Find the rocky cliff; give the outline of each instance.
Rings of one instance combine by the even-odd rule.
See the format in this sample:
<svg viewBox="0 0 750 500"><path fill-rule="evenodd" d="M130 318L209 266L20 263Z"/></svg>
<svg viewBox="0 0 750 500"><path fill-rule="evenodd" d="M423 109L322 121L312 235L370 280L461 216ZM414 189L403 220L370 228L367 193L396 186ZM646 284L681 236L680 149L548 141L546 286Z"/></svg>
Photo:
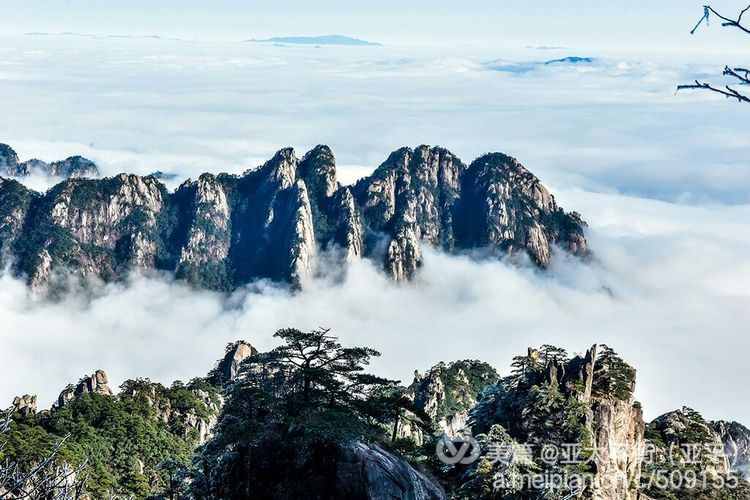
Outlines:
<svg viewBox="0 0 750 500"><path fill-rule="evenodd" d="M368 177L351 186L341 186L336 179L335 158L327 146L318 146L299 159L291 148L281 150L262 166L239 175L206 174L182 184L175 192L169 192L155 176L120 175L99 180L70 178L43 194L30 191L14 180L0 179L0 246L4 263L11 262L15 273L26 276L33 286L44 286L61 274L109 281L121 278L133 270L166 270L198 287L227 291L261 278L302 286L316 271L320 252L332 252L343 262L364 257L378 261L395 280L410 279L422 264L422 249L425 244L451 253L481 249L495 256L525 255L542 268L552 260L555 246L576 255L588 254L583 221L576 213L565 213L540 181L513 158L497 153L484 155L467 166L445 149L425 146L398 149ZM6 152L3 165L18 165L16 157ZM67 162L75 172L83 160L70 158Z"/></svg>
<svg viewBox="0 0 750 500"><path fill-rule="evenodd" d="M239 340L228 344L225 349L225 355L217 364L215 368L208 376L217 387L235 380L239 374L242 362L248 358L259 353L251 344L243 340Z"/></svg>
<svg viewBox="0 0 750 500"><path fill-rule="evenodd" d="M728 461L731 470L740 474L745 478L750 480L750 429L737 422L716 421L711 423L712 428L718 435L724 446L724 451Z"/></svg>
<svg viewBox="0 0 750 500"><path fill-rule="evenodd" d="M594 346L584 354L570 359L564 351L545 345L542 349L529 349L528 355L515 358L513 373L485 391L470 415L471 428L482 447L482 455L463 476L459 498L525 498L529 491L522 481L523 474L534 473L563 474L553 497L631 500L638 498L644 439L644 423L640 406L632 399L636 373L608 348ZM505 460L492 448L498 445L515 450L527 450L523 453L511 453ZM573 474L584 474L589 480L578 488L569 483ZM543 451L555 450L554 457Z"/></svg>
<svg viewBox="0 0 750 500"><path fill-rule="evenodd" d="M335 500L383 500L387 499L410 500L446 500L446 495L442 488L407 462L377 444L372 445L356 442L339 450L336 461L335 482Z"/></svg>
<svg viewBox="0 0 750 500"><path fill-rule="evenodd" d="M466 429L469 412L474 406L482 390L489 385L496 383L500 377L497 371L486 363L475 360L462 360L449 363L439 363L423 374L416 372L412 384L407 388L406 396L414 402L415 408L428 417L437 434L445 434L451 437L457 436ZM414 421L420 417L413 413L405 413L396 424L394 435L398 438L408 438L421 445L424 441L423 428Z"/></svg>
<svg viewBox="0 0 750 500"><path fill-rule="evenodd" d="M331 412L329 398L300 413L302 381L299 372L259 352L247 341L228 343L223 356L207 377L166 387L145 379L127 380L114 395L105 372L99 370L64 389L53 409L37 412L35 396L25 395L14 399L13 439L2 441L4 458L17 459L25 466L34 465L40 446L47 450L65 435L71 434L60 450L74 464L89 462L86 487L95 499L118 493L144 497L211 498L204 491L219 491L217 498L281 498L443 500L527 500L533 498L614 500L749 500L750 484L737 474L746 471L750 430L735 422L708 422L696 411L684 407L644 424L641 407L633 398L635 371L607 346L595 346L580 355L569 356L564 350L547 345L515 358L510 373L499 380L494 369L478 361L441 362L406 387L387 386L413 403L413 408L432 418L459 443L470 429L480 452L462 464L438 461L434 437L420 434L423 446L402 448L404 439L394 439L388 423L400 414L384 410L383 404L393 400L380 393L353 401L356 411L366 411L367 419L355 425L343 406ZM582 489L549 478L560 477L570 479L574 474L586 478ZM544 478L546 486L532 487L519 481L524 477ZM468 408L469 419L463 433L457 427ZM697 478L697 486L688 487L688 478ZM416 437L407 431L395 437Z"/></svg>
<svg viewBox="0 0 750 500"><path fill-rule="evenodd" d="M703 500L716 499L750 499L750 484L742 478L746 463L747 429L737 424L706 421L698 411L684 407L658 417L647 425L646 432L647 444L644 454L642 489L648 498L659 499Z"/></svg>

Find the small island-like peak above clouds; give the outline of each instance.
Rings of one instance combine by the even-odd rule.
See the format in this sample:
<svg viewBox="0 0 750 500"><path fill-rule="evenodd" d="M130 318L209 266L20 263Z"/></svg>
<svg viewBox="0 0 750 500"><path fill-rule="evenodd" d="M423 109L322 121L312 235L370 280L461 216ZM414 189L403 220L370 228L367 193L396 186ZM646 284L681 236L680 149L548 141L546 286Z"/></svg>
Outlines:
<svg viewBox="0 0 750 500"><path fill-rule="evenodd" d="M365 40L342 35L335 35L299 36L290 36L272 37L264 39L254 39L246 40L247 42L280 44L297 45L326 45L349 46L382 46L382 44Z"/></svg>

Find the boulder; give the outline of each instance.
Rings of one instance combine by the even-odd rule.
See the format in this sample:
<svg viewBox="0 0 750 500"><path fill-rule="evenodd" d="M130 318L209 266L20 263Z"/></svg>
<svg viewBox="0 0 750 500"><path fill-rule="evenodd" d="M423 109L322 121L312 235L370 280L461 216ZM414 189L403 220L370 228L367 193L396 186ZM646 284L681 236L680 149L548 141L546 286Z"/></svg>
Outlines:
<svg viewBox="0 0 750 500"><path fill-rule="evenodd" d="M27 394L22 396L18 396L14 398L12 404L15 410L23 416L25 417L30 416L36 414L37 410L37 395L29 395Z"/></svg>
<svg viewBox="0 0 750 500"><path fill-rule="evenodd" d="M108 378L106 372L100 369L95 371L92 375L83 377L76 385L68 385L59 395L57 401L56 406L61 407L73 400L88 394L95 394L112 397L113 393L108 384Z"/></svg>
<svg viewBox="0 0 750 500"><path fill-rule="evenodd" d="M404 461L378 445L357 442L341 448L336 467L336 478L335 499L346 500L442 500L447 498L440 485Z"/></svg>

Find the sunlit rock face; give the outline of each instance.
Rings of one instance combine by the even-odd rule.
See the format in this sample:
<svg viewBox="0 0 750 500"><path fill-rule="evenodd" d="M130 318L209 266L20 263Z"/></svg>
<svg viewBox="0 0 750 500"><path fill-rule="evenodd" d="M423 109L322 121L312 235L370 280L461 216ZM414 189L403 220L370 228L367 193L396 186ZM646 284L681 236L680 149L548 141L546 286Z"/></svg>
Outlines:
<svg viewBox="0 0 750 500"><path fill-rule="evenodd" d="M291 148L281 149L266 163L241 175L204 174L169 193L156 176L121 175L103 179L78 179L91 170L88 161L77 156L53 165L67 179L41 195L12 180L0 179L0 257L35 287L43 288L60 277L107 282L123 278L132 271L167 271L199 288L230 291L255 280L266 279L301 288L319 271L320 254L334 255L340 265L362 258L375 259L394 280L411 280L422 266L424 245L448 252L480 251L489 256L524 255L543 269L554 259L555 247L582 257L588 253L583 220L575 213L565 213L537 178L511 157L498 153L483 156L467 166L444 148L424 146L398 149L369 176L348 187L337 182L334 154L321 144L299 159ZM0 147L0 167L6 172L20 165L14 151Z"/></svg>
<svg viewBox="0 0 750 500"><path fill-rule="evenodd" d="M645 426L640 405L633 399L636 371L605 346L593 346L583 354L571 357L563 350L548 345L538 349L530 348L527 355L514 358L512 373L482 391L475 406L470 410L468 421L471 432L480 444L481 454L460 481L461 487L481 495L497 476L510 481L501 485L497 498L516 498L515 494L526 490L515 481L530 472L545 474L563 470L569 466L586 474L589 480L587 485L563 493L562 497L571 493L570 498L640 500L639 486L642 470ZM491 453L493 443L514 447L525 446L540 450L545 447L559 451L570 445L596 451L584 456L575 451L560 460L545 460L542 455L513 454L505 460L496 460Z"/></svg>
<svg viewBox="0 0 750 500"><path fill-rule="evenodd" d="M414 402L414 407L429 418L436 433L454 437L461 435L467 429L469 413L476 403L480 393L486 387L497 382L501 375L489 364L476 360L461 360L449 363L439 363L423 374L415 372L414 378L405 395ZM425 441L424 431L417 421L421 416L413 413L405 412L396 423L393 432L394 438L409 439L420 445Z"/></svg>
<svg viewBox="0 0 750 500"><path fill-rule="evenodd" d="M731 470L742 475L745 479L750 480L750 429L737 422L716 421L711 424L712 428L718 435L724 446L724 451L728 461Z"/></svg>
<svg viewBox="0 0 750 500"><path fill-rule="evenodd" d="M61 392L56 403L56 407L60 408L64 406L74 399L79 398L87 394L96 394L106 396L112 396L113 392L109 386L108 376L104 370L97 370L91 375L82 377L77 384L70 384Z"/></svg>
<svg viewBox="0 0 750 500"><path fill-rule="evenodd" d="M212 374L213 382L218 386L234 381L238 376L242 362L246 359L259 353L251 344L243 340L239 340L228 345L226 349L224 357L220 360Z"/></svg>
<svg viewBox="0 0 750 500"><path fill-rule="evenodd" d="M582 228L585 224L576 212L568 214L558 207L554 198L535 176L515 159L500 153L493 153L482 156L473 162L462 177L462 196L457 210L459 222L456 226L457 246L467 249L484 247L506 253L526 252L538 265L545 267L551 262L553 243L574 254L583 255L588 251Z"/></svg>

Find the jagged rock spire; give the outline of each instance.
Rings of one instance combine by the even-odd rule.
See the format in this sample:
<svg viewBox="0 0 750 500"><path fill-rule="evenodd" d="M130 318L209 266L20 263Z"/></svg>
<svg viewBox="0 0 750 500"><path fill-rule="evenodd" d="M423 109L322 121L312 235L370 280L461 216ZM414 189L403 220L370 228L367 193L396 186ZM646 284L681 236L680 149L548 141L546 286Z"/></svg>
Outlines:
<svg viewBox="0 0 750 500"><path fill-rule="evenodd" d="M239 340L228 345L224 356L219 362L213 373L213 377L217 383L224 383L233 381L237 377L241 365L244 360L258 353L258 351L249 343L243 340Z"/></svg>
<svg viewBox="0 0 750 500"><path fill-rule="evenodd" d="M316 272L317 255L326 250L341 257L340 265L363 256L377 261L396 280L411 280L422 265L424 244L451 253L483 248L491 255L525 255L542 268L551 263L555 245L578 256L588 254L583 222L578 214L564 212L539 180L515 159L500 153L488 153L467 166L447 149L425 145L395 150L371 175L352 186L341 186L336 179L335 157L328 146L319 145L298 160L292 148L282 149L263 165L240 176L204 174L196 181L186 181L172 194L153 176L120 175L100 180L69 179L42 195L11 181L0 180L0 261L11 263L16 274L27 276L31 284L43 288L58 271L109 281L123 278L132 268L168 271L198 287L230 291L255 280L268 279L301 287ZM0 162L18 164L14 151L0 148ZM88 165L84 159L75 157L64 161L73 170Z"/></svg>
<svg viewBox="0 0 750 500"><path fill-rule="evenodd" d="M98 369L92 375L83 377L76 385L69 385L59 394L56 406L61 407L73 400L86 394L97 394L107 396L114 395L108 384L109 382L107 374L104 370Z"/></svg>
<svg viewBox="0 0 750 500"><path fill-rule="evenodd" d="M13 407L15 411L19 412L24 417L32 415L37 412L37 396L25 394L25 395L15 397L12 402Z"/></svg>

